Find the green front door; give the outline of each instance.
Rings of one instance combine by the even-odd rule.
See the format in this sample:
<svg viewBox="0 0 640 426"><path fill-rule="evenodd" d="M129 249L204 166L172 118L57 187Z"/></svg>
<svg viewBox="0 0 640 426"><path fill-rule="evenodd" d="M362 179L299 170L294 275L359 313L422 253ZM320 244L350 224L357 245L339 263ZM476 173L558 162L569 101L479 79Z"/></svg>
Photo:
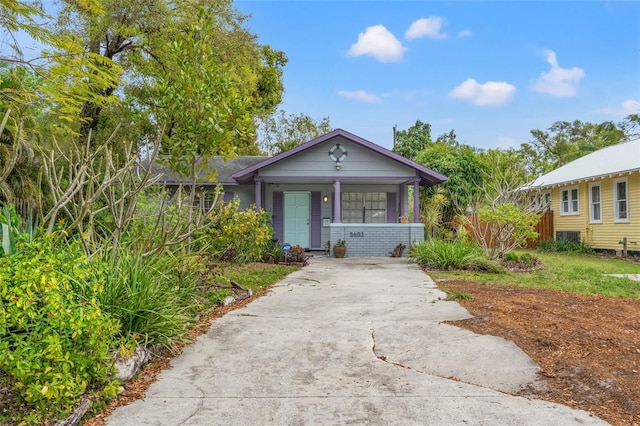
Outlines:
<svg viewBox="0 0 640 426"><path fill-rule="evenodd" d="M309 248L310 244L310 192L284 192L284 242L294 245L299 245L305 248Z"/></svg>

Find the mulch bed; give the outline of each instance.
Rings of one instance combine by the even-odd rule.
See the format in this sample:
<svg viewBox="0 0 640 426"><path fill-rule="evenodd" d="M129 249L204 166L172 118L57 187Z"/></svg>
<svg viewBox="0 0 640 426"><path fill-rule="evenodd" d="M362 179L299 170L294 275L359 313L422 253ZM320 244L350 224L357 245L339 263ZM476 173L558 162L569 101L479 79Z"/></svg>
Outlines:
<svg viewBox="0 0 640 426"><path fill-rule="evenodd" d="M614 425L640 425L640 299L601 296L597 295L588 296L565 291L454 281L442 281L438 285L448 293L459 292L474 295L473 300L458 300L475 318L449 323L482 334L500 336L515 343L529 355L541 368L540 377L549 384L547 391L527 390L524 394L588 411Z"/></svg>

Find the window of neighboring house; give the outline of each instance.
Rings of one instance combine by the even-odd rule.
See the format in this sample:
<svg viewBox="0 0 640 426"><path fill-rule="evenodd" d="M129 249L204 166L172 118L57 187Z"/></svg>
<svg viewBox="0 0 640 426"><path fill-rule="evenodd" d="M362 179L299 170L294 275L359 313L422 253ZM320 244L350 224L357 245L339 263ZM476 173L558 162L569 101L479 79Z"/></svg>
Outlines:
<svg viewBox="0 0 640 426"><path fill-rule="evenodd" d="M628 182L626 178L614 180L614 222L628 222Z"/></svg>
<svg viewBox="0 0 640 426"><path fill-rule="evenodd" d="M602 223L602 218L601 195L601 187L600 183L593 183L589 185L590 221L590 223Z"/></svg>
<svg viewBox="0 0 640 426"><path fill-rule="evenodd" d="M386 213L387 201L385 192L344 192L342 195L342 223L386 223Z"/></svg>
<svg viewBox="0 0 640 426"><path fill-rule="evenodd" d="M531 211L540 212L548 211L551 207L551 193L549 192L538 194L534 194L529 196L529 208Z"/></svg>
<svg viewBox="0 0 640 426"><path fill-rule="evenodd" d="M579 215L579 194L578 187L572 187L561 190L561 198L560 202L561 206L561 215Z"/></svg>

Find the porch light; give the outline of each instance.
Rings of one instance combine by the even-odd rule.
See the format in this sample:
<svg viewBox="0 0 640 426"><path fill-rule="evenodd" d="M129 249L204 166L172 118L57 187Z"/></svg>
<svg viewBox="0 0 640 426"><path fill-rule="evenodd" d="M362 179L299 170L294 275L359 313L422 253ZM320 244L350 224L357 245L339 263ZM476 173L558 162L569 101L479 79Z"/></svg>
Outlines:
<svg viewBox="0 0 640 426"><path fill-rule="evenodd" d="M325 195L323 198L323 202L326 203L328 203L328 196Z"/></svg>
<svg viewBox="0 0 640 426"><path fill-rule="evenodd" d="M335 164L336 170L340 170L342 165L340 161L337 161Z"/></svg>

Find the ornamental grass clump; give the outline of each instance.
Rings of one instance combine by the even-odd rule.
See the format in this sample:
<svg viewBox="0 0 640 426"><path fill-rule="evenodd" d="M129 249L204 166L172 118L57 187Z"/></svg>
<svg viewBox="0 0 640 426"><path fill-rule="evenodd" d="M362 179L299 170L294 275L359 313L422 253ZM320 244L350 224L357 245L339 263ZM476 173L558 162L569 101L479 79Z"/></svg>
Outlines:
<svg viewBox="0 0 640 426"><path fill-rule="evenodd" d="M432 238L413 245L411 248L409 256L416 261L422 266L426 268L445 270L480 270L490 272L499 272L501 268L497 265L485 258L481 250L460 240L454 240L454 241Z"/></svg>
<svg viewBox="0 0 640 426"><path fill-rule="evenodd" d="M150 345L156 345L170 349L186 340L188 325L192 323L196 312L200 307L198 285L202 271L198 265L196 256L183 254L177 256L169 250L144 257L136 248L123 246L115 255L111 252L105 260L109 267L104 291L98 294L92 294L112 317L118 320L121 326L118 336L123 342ZM92 289L84 288L85 292Z"/></svg>

